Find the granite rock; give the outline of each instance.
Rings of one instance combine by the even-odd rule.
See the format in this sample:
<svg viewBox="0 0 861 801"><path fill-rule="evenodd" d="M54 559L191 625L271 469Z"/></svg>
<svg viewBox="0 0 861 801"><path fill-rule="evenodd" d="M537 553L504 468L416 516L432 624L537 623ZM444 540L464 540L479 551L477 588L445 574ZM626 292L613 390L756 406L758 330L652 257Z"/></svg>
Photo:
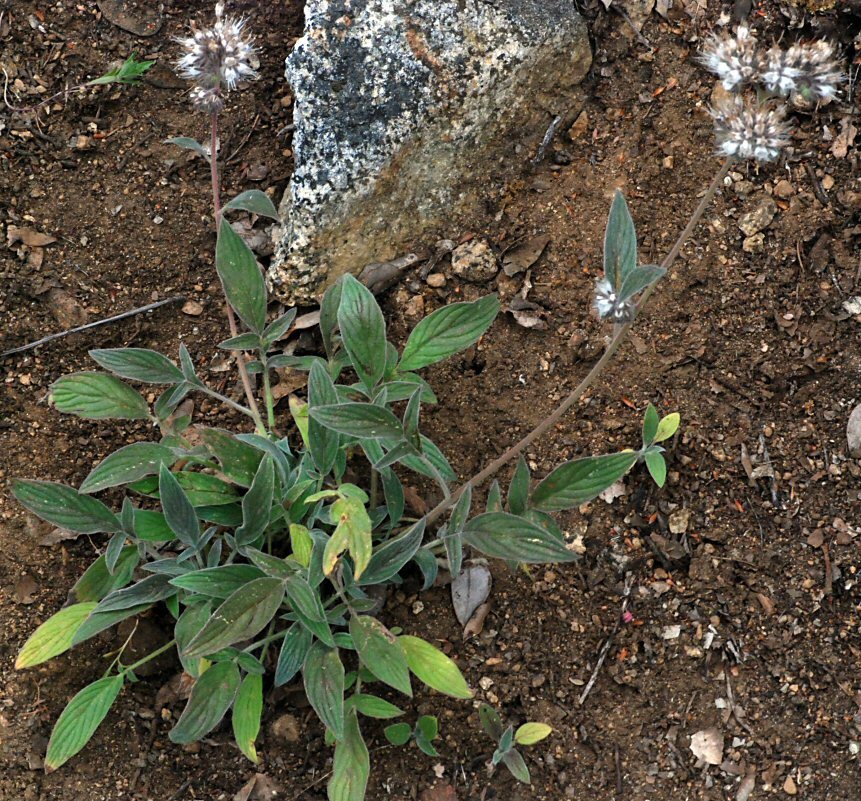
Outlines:
<svg viewBox="0 0 861 801"><path fill-rule="evenodd" d="M304 33L287 60L286 74L294 93L294 174L281 206L283 225L276 235L276 253L268 277L270 287L283 301L294 302L318 297L327 284L346 272L357 273L369 262L384 262L402 254L431 230L451 230L456 219L467 214L471 221L485 212L489 199L534 156L552 120L578 111L578 85L592 63L585 23L568 0L307 0Z"/></svg>

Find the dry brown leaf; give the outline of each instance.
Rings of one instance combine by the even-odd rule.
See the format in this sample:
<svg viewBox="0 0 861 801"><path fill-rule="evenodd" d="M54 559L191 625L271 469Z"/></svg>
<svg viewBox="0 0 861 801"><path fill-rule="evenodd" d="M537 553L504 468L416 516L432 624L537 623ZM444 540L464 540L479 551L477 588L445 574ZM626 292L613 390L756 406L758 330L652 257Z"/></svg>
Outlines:
<svg viewBox="0 0 861 801"><path fill-rule="evenodd" d="M44 547L50 547L64 541L76 539L82 535L76 532L72 532L61 528L54 528L39 540L38 545Z"/></svg>
<svg viewBox="0 0 861 801"><path fill-rule="evenodd" d="M32 576L25 574L18 579L14 588L13 597L16 603L24 605L31 605L35 600L35 594L39 589L39 584Z"/></svg>
<svg viewBox="0 0 861 801"><path fill-rule="evenodd" d="M21 243L29 247L43 247L58 241L55 237L37 231L33 229L9 225L7 229L7 239L10 246Z"/></svg>
<svg viewBox="0 0 861 801"><path fill-rule="evenodd" d="M281 796L282 792L281 788L272 778L260 773L256 773L234 796L232 801L270 801Z"/></svg>
<svg viewBox="0 0 861 801"><path fill-rule="evenodd" d="M853 144L858 132L857 128L851 123L851 118L847 116L842 119L840 123L841 131L835 138L831 147L831 151L835 158L844 158L847 156L849 149Z"/></svg>
<svg viewBox="0 0 861 801"><path fill-rule="evenodd" d="M502 264L504 273L510 277L525 271L537 261L550 241L550 236L542 235L528 240L514 247L504 254Z"/></svg>
<svg viewBox="0 0 861 801"><path fill-rule="evenodd" d="M486 602L477 608L472 616L464 628L463 633L463 640L465 641L473 637L478 635L482 632L486 618L491 608L491 602Z"/></svg>

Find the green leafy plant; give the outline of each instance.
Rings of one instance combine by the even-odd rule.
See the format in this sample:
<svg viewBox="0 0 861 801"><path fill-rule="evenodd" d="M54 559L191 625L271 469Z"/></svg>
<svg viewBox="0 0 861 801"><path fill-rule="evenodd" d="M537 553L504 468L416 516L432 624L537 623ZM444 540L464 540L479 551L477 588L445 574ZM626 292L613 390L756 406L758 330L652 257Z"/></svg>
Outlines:
<svg viewBox="0 0 861 801"><path fill-rule="evenodd" d="M516 780L526 784L531 784L530 772L522 755L514 745L529 746L542 741L552 733L552 728L547 724L535 722L524 723L515 730L513 726L505 726L498 713L488 704L482 703L478 710L480 725L497 745L491 760L493 766L503 763Z"/></svg>
<svg viewBox="0 0 861 801"><path fill-rule="evenodd" d="M91 86L116 83L128 85L137 85L140 81L141 77L152 67L155 61L151 60L147 61L138 61L134 52L122 64L110 70L98 78L88 81L84 86Z"/></svg>
<svg viewBox="0 0 861 801"><path fill-rule="evenodd" d="M266 286L250 249L226 219L234 209L276 219L277 212L267 194L251 189L221 206L217 135L222 93L233 86L219 73L208 77L192 100L211 115L209 149L185 137L174 141L209 155L216 233L215 266L226 297L229 337L219 347L233 354L245 395L243 403L223 395L202 380L189 349L180 344L176 360L147 348L94 349L89 353L102 370L61 377L51 388L56 409L85 418L147 420L161 433L151 441L126 445L95 465L78 489L53 482L19 479L12 488L20 504L44 519L72 532L106 535L104 550L72 588L72 602L38 627L19 652L16 667L31 669L122 621L161 607L172 621L173 637L159 649L129 664L121 647L101 677L78 693L61 714L47 747L46 770L56 769L83 749L141 664L173 649L194 685L185 708L168 736L177 744L199 741L229 716L238 749L255 763L266 687L300 680L335 752L328 797L333 801L362 801L371 761L362 731L363 719L393 720L405 713L375 688L411 698L417 684L461 700L473 695L456 662L428 641L387 627L378 617L379 589L399 585L410 572L421 576L425 590L433 584L441 561L457 576L468 548L511 563L572 562L576 557L551 514L591 500L642 461L660 486L666 474L662 445L679 427L678 414L661 418L650 405L644 419L642 448L571 460L535 482L521 453L573 406L599 374L632 325L619 325L604 355L559 407L529 434L458 488L456 472L436 444L422 432L422 409L437 398L419 371L474 345L492 325L500 308L496 296L441 307L417 324L400 350L389 338L385 319L373 293L349 274L327 289L320 304L320 355L286 356L276 345L294 326L296 310L268 319ZM617 196L608 225L606 264L622 264L615 281L639 277L625 302L642 290L638 309L676 256L671 253L658 270L637 274L635 233L626 204ZM531 723L509 733L488 711L483 713L498 745L494 759L528 782L528 769L514 746L535 743L550 731ZM182 403L192 393L204 394L245 417L252 431L195 425ZM287 367L308 373L306 399L290 398L289 416L279 413L270 383L272 371ZM435 754L436 718L423 715L414 726L393 722L384 732L391 742L412 740L426 753ZM405 513L404 473L420 475L440 497L436 507L418 519ZM513 460L518 461L506 491L494 480L483 508L476 508L473 490ZM216 35L243 36L243 25L227 19ZM130 383L162 388L153 403ZM674 249L675 255L705 207L702 203ZM94 496L106 490L120 502L112 507Z"/></svg>

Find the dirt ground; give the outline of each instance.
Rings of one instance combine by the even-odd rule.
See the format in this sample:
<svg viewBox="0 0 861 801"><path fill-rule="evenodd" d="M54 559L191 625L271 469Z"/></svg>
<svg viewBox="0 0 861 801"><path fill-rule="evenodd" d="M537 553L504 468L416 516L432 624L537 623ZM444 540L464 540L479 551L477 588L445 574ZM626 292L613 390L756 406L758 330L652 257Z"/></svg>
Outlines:
<svg viewBox="0 0 861 801"><path fill-rule="evenodd" d="M609 371L528 459L538 476L573 455L636 446L645 404L682 413L682 430L669 449L669 482L661 492L638 470L611 504L601 498L562 519L569 532L582 534L586 553L578 565L513 573L495 565L491 611L481 635L464 643L445 588L390 597L385 619L442 645L462 666L472 687L515 723L539 719L555 727L551 738L527 751L532 788L485 768L492 746L479 729L472 706L426 694L417 698L414 712L440 715L439 760L385 745L381 727L367 726L373 763L368 798L663 801L789 798L857 801L861 784L861 584L861 462L848 456L845 434L847 415L861 399L861 315L850 310L861 289L861 199L853 81L836 104L792 114L797 126L792 150L775 166L736 169ZM159 32L142 38L113 24L116 3L0 0L0 62L9 76L5 98L20 107L101 73L133 51L158 63L139 88L104 88L60 99L37 119L0 109L0 214L6 233L0 255L0 350L158 300L182 296L200 306L177 304L0 360L0 626L0 798L28 801L230 799L258 773L286 799L322 799L331 754L298 687L270 694L255 772L222 729L192 748L172 745L166 734L181 705L159 691L177 671L169 661L127 689L90 745L63 769L45 776L41 762L53 721L72 694L100 674L115 634L34 670L14 672L14 656L33 628L63 605L72 583L105 543L96 537L40 545L49 529L23 513L8 493L13 475L79 483L93 464L117 446L149 436L144 426L86 422L59 415L46 404L47 387L60 375L89 367L87 348L136 345L174 352L181 337L214 383L227 383L215 347L225 330L213 267L207 171L201 160L163 143L171 135L204 136L205 121L192 114L170 64L189 16L205 19L212 4L195 0L166 2ZM502 193L488 220L456 221L440 237L485 236L499 254L522 239L547 234L551 243L529 273L541 328L526 329L505 312L476 350L426 372L442 402L427 414L427 429L465 478L540 421L589 369L608 334L589 309L611 192L623 189L636 221L644 262L662 259L717 167L708 108L714 81L694 61L698 38L725 14L746 13L750 3L687 2L701 14L649 15L638 38L624 19L596 1L585 5L596 57L577 121L539 165ZM238 3L260 35L262 79L232 99L223 117L222 152L229 154L226 193L257 186L280 198L291 171L289 89L282 78L282 59L302 27L299 0ZM861 16L842 3L764 3L749 18L764 38L834 37L851 65ZM523 275L476 287L449 277L444 288L431 289L415 273L389 292L384 305L395 338L443 302L496 290L507 305L524 284ZM710 728L724 738L719 766L696 763L690 738ZM775 219L743 245L741 215L773 200ZM608 655L584 703L580 702L603 646ZM154 14L154 4L127 3L126 14ZM34 246L6 243L15 225ZM144 627L154 641L165 639L157 618ZM198 402L196 420L216 412ZM34 231L56 240L39 246Z"/></svg>

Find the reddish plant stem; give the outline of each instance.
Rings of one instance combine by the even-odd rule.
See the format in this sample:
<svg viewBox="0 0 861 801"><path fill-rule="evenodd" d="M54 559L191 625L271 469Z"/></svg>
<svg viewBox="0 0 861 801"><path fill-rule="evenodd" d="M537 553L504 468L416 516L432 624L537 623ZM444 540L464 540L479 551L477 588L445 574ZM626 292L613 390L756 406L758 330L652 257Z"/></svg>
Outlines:
<svg viewBox="0 0 861 801"><path fill-rule="evenodd" d="M426 524L430 525L456 503L468 486L474 488L489 478L560 421L565 414L582 396L603 371L629 333L635 323L631 322L619 327L600 358L586 376L558 407L535 428L474 476L463 484L449 497L440 502L426 517ZM690 219L661 265L666 271L670 268L711 202L735 159L727 158L716 174ZM641 310L656 286L652 283L643 294L637 309Z"/></svg>
<svg viewBox="0 0 861 801"><path fill-rule="evenodd" d="M218 137L217 112L213 112L211 116L210 137L210 168L216 237L221 224L222 211L220 196L220 184L218 168ZM262 419L247 369L244 354L240 351L237 355L237 363L245 395L256 426L260 433L265 433L266 429ZM227 316L231 338L239 334L234 311L225 293Z"/></svg>

